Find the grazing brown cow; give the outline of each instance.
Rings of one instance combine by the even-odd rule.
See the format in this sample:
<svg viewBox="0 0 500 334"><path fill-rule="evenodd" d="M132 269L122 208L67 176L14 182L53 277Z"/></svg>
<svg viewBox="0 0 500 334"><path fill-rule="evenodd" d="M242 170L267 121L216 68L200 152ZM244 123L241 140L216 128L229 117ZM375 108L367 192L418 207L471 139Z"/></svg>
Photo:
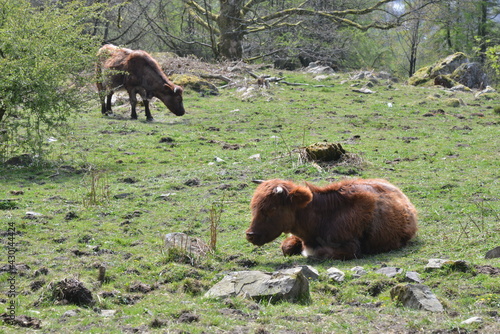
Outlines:
<svg viewBox="0 0 500 334"><path fill-rule="evenodd" d="M360 179L340 181L324 187L318 187L308 183L303 187L288 181L275 179L262 182L257 188L251 201L252 221L245 235L248 241L258 246L272 241L284 233L293 234L282 242L283 255L302 255L323 259L327 258L346 260L360 257L364 254L372 254L394 250L404 246L417 232L417 211L409 200L397 187L382 179Z"/></svg>
<svg viewBox="0 0 500 334"><path fill-rule="evenodd" d="M178 116L185 115L182 96L183 91L182 87L176 85L167 78L156 61L145 51L122 48L109 44L105 44L98 52L98 63L96 67L98 80L97 85L102 108L102 114L106 115L111 112L111 98L115 91L124 89L128 92L131 106L131 119L137 119L136 107L137 103L137 93L141 96L145 106L145 112L148 122L153 120L149 107L149 100L156 97L162 101L172 113Z"/></svg>

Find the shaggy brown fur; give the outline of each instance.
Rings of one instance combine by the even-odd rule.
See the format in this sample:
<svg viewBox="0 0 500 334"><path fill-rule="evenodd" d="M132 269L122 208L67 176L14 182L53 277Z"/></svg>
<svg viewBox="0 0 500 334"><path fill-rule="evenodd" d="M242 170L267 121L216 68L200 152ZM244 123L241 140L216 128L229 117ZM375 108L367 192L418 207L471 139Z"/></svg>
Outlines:
<svg viewBox="0 0 500 334"><path fill-rule="evenodd" d="M300 186L288 181L275 179L263 182L257 188L251 202L251 206L253 218L250 227L246 232L247 241L259 246L274 240L284 232L293 234L282 242L282 250L285 255L296 255L301 253L307 256L346 260L360 257L364 254L371 254L390 251L403 247L415 236L417 229L417 211L409 200L397 187L382 179L366 179L346 180L323 187L318 187L311 184Z"/></svg>
<svg viewBox="0 0 500 334"><path fill-rule="evenodd" d="M114 92L121 89L125 89L128 92L131 106L131 119L137 119L136 107L137 103L137 99L136 95L139 94L144 102L146 116L148 121L153 120L149 107L149 100L156 97L162 101L172 113L180 117L185 113L182 96L183 91L182 87L176 85L167 78L156 61L145 51L122 48L109 44L100 48L98 52L98 63L96 67L97 76L98 80L97 85L102 108L102 113L107 114L111 112L111 99Z"/></svg>

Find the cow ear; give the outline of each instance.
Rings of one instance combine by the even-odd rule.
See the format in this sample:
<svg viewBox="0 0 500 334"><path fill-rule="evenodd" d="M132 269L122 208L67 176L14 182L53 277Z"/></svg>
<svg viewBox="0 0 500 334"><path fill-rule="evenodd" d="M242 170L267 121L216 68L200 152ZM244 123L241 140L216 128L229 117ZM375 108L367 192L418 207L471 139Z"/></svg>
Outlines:
<svg viewBox="0 0 500 334"><path fill-rule="evenodd" d="M290 191L289 195L291 199L293 204L301 208L303 208L309 204L312 200L313 196L312 193L310 189L306 187L298 186Z"/></svg>

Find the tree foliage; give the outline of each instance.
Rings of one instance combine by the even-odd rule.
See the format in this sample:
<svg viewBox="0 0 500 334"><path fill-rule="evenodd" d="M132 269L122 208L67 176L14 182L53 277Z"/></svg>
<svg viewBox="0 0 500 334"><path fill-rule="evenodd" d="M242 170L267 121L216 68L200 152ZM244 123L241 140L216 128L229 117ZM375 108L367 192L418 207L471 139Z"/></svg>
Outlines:
<svg viewBox="0 0 500 334"><path fill-rule="evenodd" d="M63 129L68 117L82 106L81 84L88 78L81 74L89 71L96 49L96 39L89 34L86 22L96 11L96 7L85 7L79 0L64 4L57 2L45 3L41 6L33 7L28 0L0 0L0 80L0 160L4 160L10 155L21 152L41 156L48 137Z"/></svg>

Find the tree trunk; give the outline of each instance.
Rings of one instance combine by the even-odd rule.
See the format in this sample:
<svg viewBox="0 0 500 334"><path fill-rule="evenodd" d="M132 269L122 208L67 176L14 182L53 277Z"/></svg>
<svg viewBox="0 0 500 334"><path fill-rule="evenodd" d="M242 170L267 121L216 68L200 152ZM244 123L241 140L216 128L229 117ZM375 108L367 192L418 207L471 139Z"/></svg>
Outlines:
<svg viewBox="0 0 500 334"><path fill-rule="evenodd" d="M480 8L480 21L478 27L479 47L479 52L480 62L484 64L484 63L486 59L485 55L486 51L486 47L487 27L486 29L487 23L487 18L488 6L486 1L483 1L479 4Z"/></svg>
<svg viewBox="0 0 500 334"><path fill-rule="evenodd" d="M245 28L242 22L244 22L244 15L241 9L244 2L243 0L220 0L220 13L217 24L220 30L220 35L218 45L220 55L225 58L232 60L241 59L243 54L242 43L245 33Z"/></svg>

